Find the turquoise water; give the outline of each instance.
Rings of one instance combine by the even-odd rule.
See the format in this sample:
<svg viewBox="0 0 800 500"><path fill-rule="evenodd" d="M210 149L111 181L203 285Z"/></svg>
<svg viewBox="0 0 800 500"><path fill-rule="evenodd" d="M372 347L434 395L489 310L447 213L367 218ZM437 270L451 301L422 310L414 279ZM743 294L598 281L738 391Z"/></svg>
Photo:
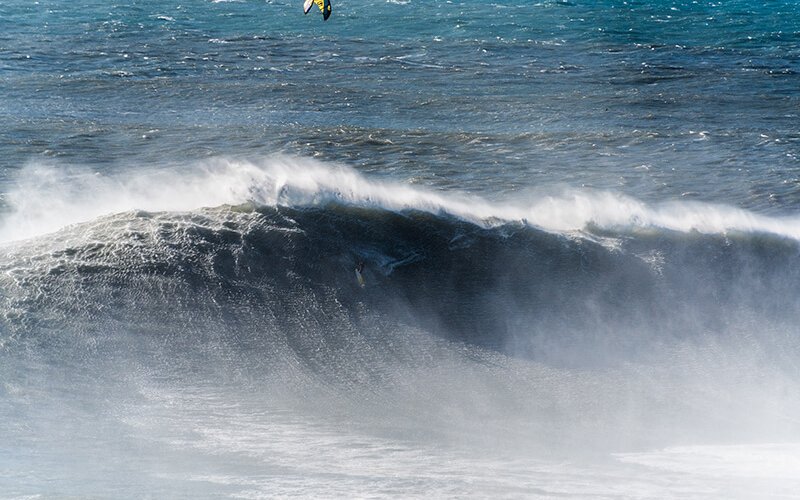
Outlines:
<svg viewBox="0 0 800 500"><path fill-rule="evenodd" d="M800 19L797 2L626 2L541 2L523 6L478 2L337 2L335 17L323 24L317 15L297 16L297 2L137 2L125 3L4 2L0 9L2 39L2 173L7 182L27 163L42 161L113 170L223 156L258 158L278 151L344 163L375 175L491 194L563 184L621 191L651 202L687 197L775 213L790 213L798 202L798 87L800 68Z"/></svg>
<svg viewBox="0 0 800 500"><path fill-rule="evenodd" d="M304 17L301 1L0 1L0 498L364 498L796 498L800 489L800 150L800 4L796 1L554 1L528 2L336 0L328 22L315 11ZM366 286L358 286L353 269L362 265Z"/></svg>

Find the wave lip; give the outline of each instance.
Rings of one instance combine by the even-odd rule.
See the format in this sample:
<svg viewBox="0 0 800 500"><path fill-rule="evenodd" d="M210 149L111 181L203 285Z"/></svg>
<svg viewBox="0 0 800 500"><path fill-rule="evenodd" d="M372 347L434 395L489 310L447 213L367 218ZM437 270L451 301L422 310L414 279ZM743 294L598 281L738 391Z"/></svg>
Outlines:
<svg viewBox="0 0 800 500"><path fill-rule="evenodd" d="M449 215L486 227L511 222L520 222L552 232L571 232L592 230L623 232L654 228L672 231L723 234L729 232L764 233L800 240L800 217L774 218L727 206L681 201L650 205L628 196L609 192L578 190L562 190L556 194L533 193L501 202L463 193L438 191L394 181L370 179L353 169L338 165L333 166L306 158L275 156L257 163L243 160L219 159L170 170L146 171L124 176L107 176L77 168L48 165L30 165L22 171L13 189L4 196L9 209L0 226L0 242L14 241L47 234L69 225L89 221L101 216L134 210L186 212L202 208L251 202L265 206L307 207L334 204L399 212L410 210Z"/></svg>

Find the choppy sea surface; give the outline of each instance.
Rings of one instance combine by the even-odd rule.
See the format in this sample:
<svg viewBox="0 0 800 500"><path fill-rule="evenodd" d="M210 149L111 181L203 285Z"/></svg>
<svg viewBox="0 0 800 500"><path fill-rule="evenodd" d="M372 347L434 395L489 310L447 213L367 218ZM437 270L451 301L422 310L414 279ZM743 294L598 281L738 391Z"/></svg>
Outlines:
<svg viewBox="0 0 800 500"><path fill-rule="evenodd" d="M531 2L335 0L328 22L315 9L303 16L300 0L84 1L3 1L0 9L0 498L512 497L517 498L800 498L800 4L796 1L553 1ZM365 286L360 287L354 269L361 262Z"/></svg>

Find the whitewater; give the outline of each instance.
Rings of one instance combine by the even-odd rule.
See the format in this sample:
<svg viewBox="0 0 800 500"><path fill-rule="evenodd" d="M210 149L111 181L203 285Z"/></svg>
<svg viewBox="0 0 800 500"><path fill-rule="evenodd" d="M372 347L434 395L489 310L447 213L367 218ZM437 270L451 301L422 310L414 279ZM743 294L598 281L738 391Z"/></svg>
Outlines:
<svg viewBox="0 0 800 500"><path fill-rule="evenodd" d="M15 189L4 196L13 209L7 216L0 237L5 242L49 233L67 225L91 220L102 215L140 209L156 211L190 211L198 208L252 202L260 205L307 207L336 203L398 212L416 210L437 214L448 214L483 226L519 222L555 232L581 232L589 226L609 230L658 229L685 232L696 231L710 234L736 232L768 233L792 239L800 239L800 217L771 217L728 206L698 202L674 201L651 206L632 197L606 191L569 189L563 188L547 193L534 191L505 197L499 202L454 191L447 193L401 183L372 180L343 165L328 165L309 159L275 156L257 161L216 159L191 164L183 168L152 172L134 177L104 176L85 168L47 165L29 165L19 173Z"/></svg>
<svg viewBox="0 0 800 500"><path fill-rule="evenodd" d="M42 1L0 3L0 451L0 498L597 498L800 499L800 138L799 134L800 12L796 2L541 2L523 7L499 3L335 0L332 18L305 16L293 0L107 3ZM353 271L363 263L363 288Z"/></svg>

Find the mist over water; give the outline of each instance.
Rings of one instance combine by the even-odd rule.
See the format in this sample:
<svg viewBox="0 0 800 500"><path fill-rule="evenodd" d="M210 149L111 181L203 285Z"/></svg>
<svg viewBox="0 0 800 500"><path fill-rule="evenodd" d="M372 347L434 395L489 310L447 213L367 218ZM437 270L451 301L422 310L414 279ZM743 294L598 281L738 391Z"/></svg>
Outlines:
<svg viewBox="0 0 800 500"><path fill-rule="evenodd" d="M797 498L800 490L800 219L798 215L798 11L793 2L541 2L523 7L488 3L334 0L334 15L326 23L287 0L65 4L42 0L0 3L0 375L0 497L204 498L359 497ZM354 273L363 262L363 288Z"/></svg>
<svg viewBox="0 0 800 500"><path fill-rule="evenodd" d="M574 202L551 219L538 207L556 198L503 206L475 197L371 180L345 167L281 156L258 163L218 160L189 168L110 178L69 168L31 167L7 199L13 204L4 222L3 319L4 418L14 425L7 433L7 469L20 471L3 485L21 496L42 487L24 468L42 466L51 471L56 491L79 495L140 488L171 495L178 491L240 495L346 494L366 487L380 495L432 492L440 495L607 494L619 485L640 484L646 496L679 495L659 478L699 462L687 487L693 495L757 495L766 488L788 495L793 487L800 398L797 387L799 343L795 335L798 243L788 222L719 206L686 203L652 209L635 200L578 191L560 196ZM629 219L604 215L633 204L659 217ZM351 269L364 260L367 288L359 288ZM607 226L586 218L586 205L599 206ZM719 226L695 227L710 212ZM106 467L110 478L98 482L95 471ZM75 462L85 471L85 481L76 481ZM749 452L767 457L754 468ZM27 232L32 227L54 231L38 236Z"/></svg>

